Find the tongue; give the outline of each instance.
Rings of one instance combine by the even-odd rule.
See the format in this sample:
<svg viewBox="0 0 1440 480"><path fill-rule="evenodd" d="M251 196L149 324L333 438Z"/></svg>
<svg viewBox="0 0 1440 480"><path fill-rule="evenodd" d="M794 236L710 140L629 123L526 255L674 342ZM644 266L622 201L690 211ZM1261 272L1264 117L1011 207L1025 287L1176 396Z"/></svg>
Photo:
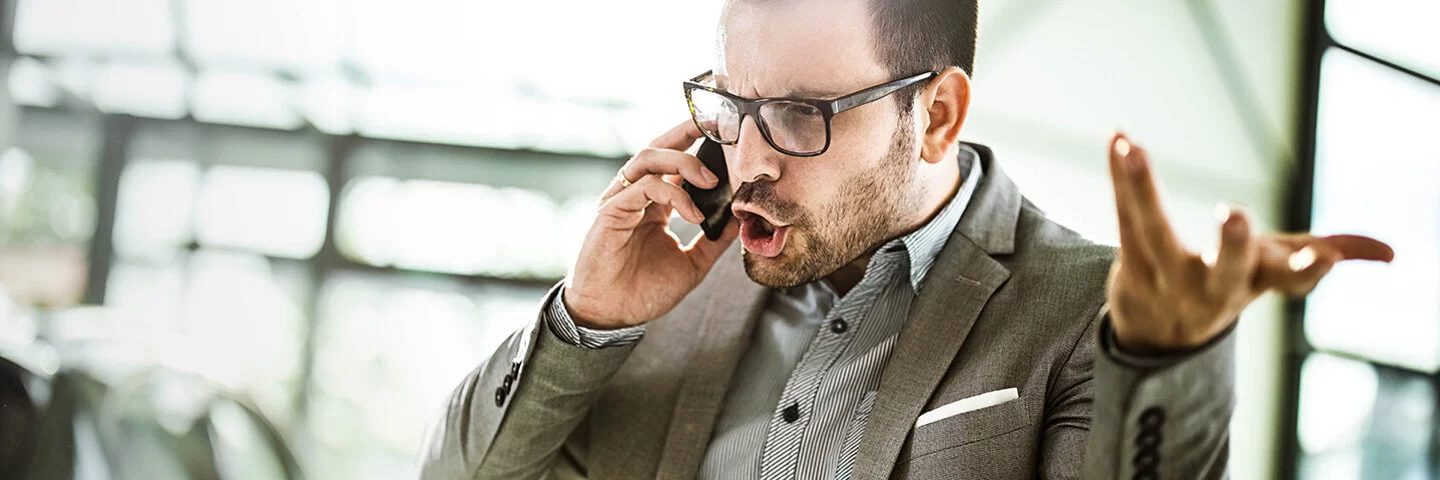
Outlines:
<svg viewBox="0 0 1440 480"><path fill-rule="evenodd" d="M761 223L765 221L756 217L751 217L741 223L740 235L745 250L762 257L771 258L778 256L781 252L784 246L787 227L777 227L772 231L768 233Z"/></svg>

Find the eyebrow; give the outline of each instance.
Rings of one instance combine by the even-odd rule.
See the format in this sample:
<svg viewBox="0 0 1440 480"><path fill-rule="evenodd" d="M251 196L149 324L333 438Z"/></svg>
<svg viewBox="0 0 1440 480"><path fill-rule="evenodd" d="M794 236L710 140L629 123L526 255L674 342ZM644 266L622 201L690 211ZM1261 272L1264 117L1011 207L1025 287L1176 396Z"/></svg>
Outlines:
<svg viewBox="0 0 1440 480"><path fill-rule="evenodd" d="M801 87L789 90L785 96L810 98L821 99L833 99L844 95L846 93L826 90Z"/></svg>
<svg viewBox="0 0 1440 480"><path fill-rule="evenodd" d="M827 100L834 99L847 94L847 92L842 92L804 87L797 87L786 90L783 94L765 98L801 98ZM724 77L718 76L713 76L716 88L718 89L738 96L738 94L728 89Z"/></svg>

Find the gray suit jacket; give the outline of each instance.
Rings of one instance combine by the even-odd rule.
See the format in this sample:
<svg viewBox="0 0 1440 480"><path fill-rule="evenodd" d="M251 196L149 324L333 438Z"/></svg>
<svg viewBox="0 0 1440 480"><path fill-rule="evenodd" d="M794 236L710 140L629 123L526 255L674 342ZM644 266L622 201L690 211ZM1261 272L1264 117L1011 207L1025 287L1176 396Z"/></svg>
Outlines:
<svg viewBox="0 0 1440 480"><path fill-rule="evenodd" d="M1104 305L1106 280L1114 249L1096 245L1051 221L1025 199L983 146L976 145L986 174L915 301L885 369L855 465L855 478L999 478L1219 478L1225 476L1228 453L1228 423L1233 407L1233 342L1229 333L1197 351L1171 358L1126 358L1111 345ZM539 321L511 337L455 391L422 456L424 478L592 478L596 479L691 478L697 474L729 383L766 297L766 289L748 280L736 247L722 257L707 278L668 315L651 323L638 345L588 350L561 342ZM920 414L966 397L1012 387L1019 388L1019 399L914 427Z"/></svg>

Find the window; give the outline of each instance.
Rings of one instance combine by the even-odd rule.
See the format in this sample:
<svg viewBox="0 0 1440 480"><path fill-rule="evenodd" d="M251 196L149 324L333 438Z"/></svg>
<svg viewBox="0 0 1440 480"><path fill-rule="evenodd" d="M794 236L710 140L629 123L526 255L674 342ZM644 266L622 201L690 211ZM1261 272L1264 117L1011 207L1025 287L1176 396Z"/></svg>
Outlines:
<svg viewBox="0 0 1440 480"><path fill-rule="evenodd" d="M267 0L236 2L140 0L23 0L16 3L7 81L15 144L0 151L0 244L63 245L70 268L35 268L84 289L86 248L96 244L89 279L114 322L105 330L155 348L141 349L250 397L295 449L309 479L411 478L423 432L451 390L518 326L534 321L542 295L563 275L595 213L595 201L625 158L686 117L680 82L709 64L720 1L596 3L573 0L514 2ZM222 453L222 471L267 479L284 467L268 456L240 411L221 409L212 441ZM617 30L599 14L646 27Z"/></svg>
<svg viewBox="0 0 1440 480"><path fill-rule="evenodd" d="M1440 150L1433 138L1440 129L1440 54L1434 47L1440 39L1432 25L1440 12L1439 3L1414 0L1330 0L1315 7L1324 9L1315 27L1329 34L1317 37L1309 48L1317 60L1311 67L1315 123L1305 126L1314 136L1312 192L1298 218L1317 234L1352 232L1374 236L1391 244L1397 253L1394 264L1341 264L1302 304L1303 362L1292 366L1292 377L1297 383L1295 431L1289 450L1295 454L1290 477L1310 479L1391 478L1432 478L1437 457L1436 376L1440 369L1440 244Z"/></svg>

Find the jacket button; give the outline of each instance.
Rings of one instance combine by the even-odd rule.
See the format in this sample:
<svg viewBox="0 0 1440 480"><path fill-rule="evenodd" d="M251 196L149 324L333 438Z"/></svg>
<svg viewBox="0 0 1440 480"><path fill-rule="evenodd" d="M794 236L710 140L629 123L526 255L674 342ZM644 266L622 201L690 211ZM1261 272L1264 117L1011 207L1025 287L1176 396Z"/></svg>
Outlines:
<svg viewBox="0 0 1440 480"><path fill-rule="evenodd" d="M800 415L798 403L793 403L782 411L782 419L787 423L793 423L798 419Z"/></svg>
<svg viewBox="0 0 1440 480"><path fill-rule="evenodd" d="M1141 449L1132 460L1132 465L1142 471L1152 469L1158 465L1159 461L1159 454L1153 449Z"/></svg>
<svg viewBox="0 0 1440 480"><path fill-rule="evenodd" d="M508 394L507 390L503 387L498 387L495 392L495 403L497 407L503 406L505 398Z"/></svg>
<svg viewBox="0 0 1440 480"><path fill-rule="evenodd" d="M848 329L848 324L842 319L837 319L831 322L831 331L836 334L840 334L846 332Z"/></svg>
<svg viewBox="0 0 1440 480"><path fill-rule="evenodd" d="M501 388L505 390L509 390L512 386L514 378L512 375L507 374L503 379Z"/></svg>
<svg viewBox="0 0 1440 480"><path fill-rule="evenodd" d="M1139 419L1140 424L1145 427L1156 428L1163 424L1165 415L1164 410L1158 407L1151 407L1143 411Z"/></svg>
<svg viewBox="0 0 1440 480"><path fill-rule="evenodd" d="M1136 446L1141 449L1148 449L1152 450L1159 447L1162 438L1159 430L1148 428L1143 428L1135 442Z"/></svg>

